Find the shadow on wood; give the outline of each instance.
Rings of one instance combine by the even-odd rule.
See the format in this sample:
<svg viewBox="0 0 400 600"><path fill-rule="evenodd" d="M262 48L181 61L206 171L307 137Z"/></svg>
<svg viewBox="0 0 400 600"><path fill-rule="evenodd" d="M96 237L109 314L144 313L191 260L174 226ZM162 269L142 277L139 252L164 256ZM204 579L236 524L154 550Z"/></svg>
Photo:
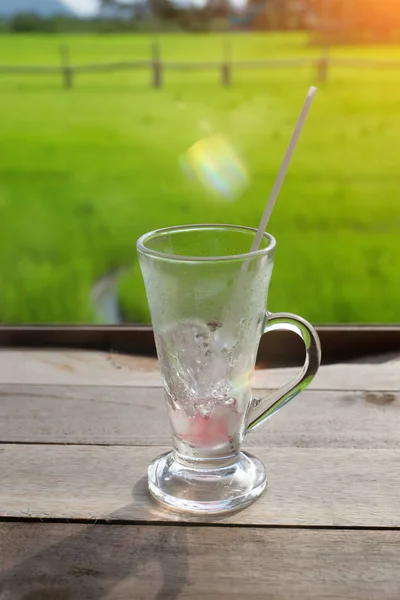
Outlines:
<svg viewBox="0 0 400 600"><path fill-rule="evenodd" d="M98 600L105 598L116 600L137 599L166 600L205 598L217 600L242 600L246 598L285 600L292 598L299 600L337 600L361 598L367 600L399 598L400 580L398 565L398 547L400 536L399 531L375 531L233 528L229 527L138 526L102 525L2 523L0 527L0 542L7 557L1 564L0 597L9 600ZM12 560L17 564L10 568Z"/></svg>
<svg viewBox="0 0 400 600"><path fill-rule="evenodd" d="M185 527L129 526L118 525L29 523L3 523L0 539L0 597L9 600L98 600L103 597L122 598L153 598L157 600L176 600L188 583L188 562L187 533ZM109 515L110 521L118 520L118 511ZM121 510L130 510L128 505Z"/></svg>

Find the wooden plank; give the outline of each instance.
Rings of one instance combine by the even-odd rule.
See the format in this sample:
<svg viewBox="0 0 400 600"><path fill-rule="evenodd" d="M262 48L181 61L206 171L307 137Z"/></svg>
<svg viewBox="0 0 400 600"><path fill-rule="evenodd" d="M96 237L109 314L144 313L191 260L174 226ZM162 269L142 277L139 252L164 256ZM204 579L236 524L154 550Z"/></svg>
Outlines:
<svg viewBox="0 0 400 600"><path fill-rule="evenodd" d="M137 521L150 521L193 520L164 511L149 498L146 476L147 465L164 448L80 446L22 445L0 445L0 516L21 518L28 517L42 518ZM224 522L253 525L318 526L400 527L400 450L299 449L259 447L255 453L268 466L269 484L267 491L257 502L242 512L225 517Z"/></svg>
<svg viewBox="0 0 400 600"><path fill-rule="evenodd" d="M381 69L400 69L400 61L398 60L373 59L369 58L362 59L346 58L338 58L332 57L332 66L345 67L374 69L374 68Z"/></svg>
<svg viewBox="0 0 400 600"><path fill-rule="evenodd" d="M64 348L100 351L155 356L154 334L150 325L104 325L100 326L42 325L2 326L0 328L0 347L5 348L49 348L53 349ZM380 354L400 352L400 325L329 325L317 325L316 328L320 338L323 351L322 359L325 364L344 362ZM290 332L278 331L261 337L258 359L259 365L268 368L300 365L304 356L304 348L300 338Z"/></svg>
<svg viewBox="0 0 400 600"><path fill-rule="evenodd" d="M161 380L158 370L158 364L156 359L152 357L142 357L92 351L58 350L0 350L0 384L9 383L77 385L91 385L95 384L107 386L126 385L156 385L161 386Z"/></svg>
<svg viewBox="0 0 400 600"><path fill-rule="evenodd" d="M137 60L135 61L122 61L105 63L91 64L74 65L74 73L112 72L122 70L142 69L141 68L147 69L151 67L151 60Z"/></svg>
<svg viewBox="0 0 400 600"><path fill-rule="evenodd" d="M33 66L20 66L16 65L14 66L0 65L0 74L11 75L41 75L60 74L60 66L39 66L41 65Z"/></svg>
<svg viewBox="0 0 400 600"><path fill-rule="evenodd" d="M240 69L240 68L244 69L271 68L283 68L287 67L291 68L298 67L311 67L316 65L318 61L317 57L306 58L270 59L259 60L255 61L251 60L232 61L232 67Z"/></svg>
<svg viewBox="0 0 400 600"><path fill-rule="evenodd" d="M70 525L62 524L20 524L2 523L0 527L0 597L9 600L49 598L62 600L73 599L96 600L103 598L117 600L154 598L161 600L206 598L220 600L226 599L305 600L398 600L400 593L400 578L399 559L400 531L342 531L298 530L215 527Z"/></svg>
<svg viewBox="0 0 400 600"><path fill-rule="evenodd" d="M305 67L314 66L317 62L319 58L303 58L295 59L275 59L256 61L229 61L232 68L245 69L268 68L293 67ZM188 61L182 61L178 62L172 61L166 61L162 64L166 70L186 70L191 72L201 70L219 69L221 65L221 61L194 62Z"/></svg>
<svg viewBox="0 0 400 600"><path fill-rule="evenodd" d="M0 442L139 445L158 446L171 444L171 437L162 388L105 387L101 386L53 386L1 385L0 390ZM400 448L400 394L372 392L325 392L312 391L305 392L266 423L247 436L247 446L295 447L386 448ZM256 394L262 396L271 392L257 389Z"/></svg>
<svg viewBox="0 0 400 600"><path fill-rule="evenodd" d="M218 70L221 64L220 61L215 61L199 62L195 63L188 61L181 61L177 62L173 61L165 61L163 64L165 70L173 71L188 71L190 72L208 70Z"/></svg>
<svg viewBox="0 0 400 600"><path fill-rule="evenodd" d="M91 351L67 350L12 350L0 349L0 384L10 384L14 383L68 385L141 386L153 387L162 385L156 359L149 357L142 357ZM374 364L340 364L323 366L311 385L309 389L332 390L400 391L400 355L392 355L388 357L370 359L371 363L375 360ZM275 389L283 385L298 373L299 367L255 370L254 379L255 388Z"/></svg>

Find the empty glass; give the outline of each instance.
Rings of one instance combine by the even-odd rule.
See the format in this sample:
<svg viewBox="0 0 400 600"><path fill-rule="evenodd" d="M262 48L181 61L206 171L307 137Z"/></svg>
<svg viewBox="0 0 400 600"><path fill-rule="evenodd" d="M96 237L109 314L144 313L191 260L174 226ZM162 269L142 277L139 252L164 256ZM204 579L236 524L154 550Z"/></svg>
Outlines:
<svg viewBox="0 0 400 600"><path fill-rule="evenodd" d="M266 309L268 289L272 271L275 246L275 239L265 232L259 251L249 252L255 233L252 228L224 225L193 225L163 229L146 234L139 239L137 246L149 304L175 449L153 461L148 470L149 490L158 500L172 508L195 513L218 513L246 506L261 494L267 483L265 467L258 459L240 449L245 435L280 409L311 382L320 365L320 344L315 330L302 318L286 313L271 314ZM250 389L260 337L264 333L277 329L293 331L304 340L306 355L304 367L296 379L265 399L254 398Z"/></svg>

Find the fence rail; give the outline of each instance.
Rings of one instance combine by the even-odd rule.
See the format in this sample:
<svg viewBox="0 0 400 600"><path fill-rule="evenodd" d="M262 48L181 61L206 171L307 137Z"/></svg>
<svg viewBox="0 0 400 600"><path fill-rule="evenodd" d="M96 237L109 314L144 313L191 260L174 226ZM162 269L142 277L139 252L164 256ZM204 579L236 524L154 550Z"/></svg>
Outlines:
<svg viewBox="0 0 400 600"><path fill-rule="evenodd" d="M228 88L231 84L231 77L233 69L270 69L294 67L311 67L316 68L316 76L318 81L323 82L327 80L330 67L368 68L377 69L400 69L400 60L336 58L332 58L325 47L321 57L250 60L233 60L230 45L225 42L221 59L214 61L163 61L159 42L152 42L150 49L151 58L147 59L98 63L93 63L77 65L72 64L69 46L63 44L60 48L60 65L49 66L43 65L29 66L19 65L13 66L0 64L0 75L61 75L64 88L69 90L75 85L75 74L140 70L149 70L152 75L151 79L153 87L158 88L163 87L163 75L165 71L193 71L216 70L221 73L221 85Z"/></svg>

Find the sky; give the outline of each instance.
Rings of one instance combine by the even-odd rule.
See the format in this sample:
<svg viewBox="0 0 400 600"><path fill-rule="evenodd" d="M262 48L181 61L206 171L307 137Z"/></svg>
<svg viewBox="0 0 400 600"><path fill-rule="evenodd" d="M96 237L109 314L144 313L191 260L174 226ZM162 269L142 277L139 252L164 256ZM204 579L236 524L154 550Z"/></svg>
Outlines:
<svg viewBox="0 0 400 600"><path fill-rule="evenodd" d="M84 16L88 16L96 13L99 5L99 0L61 0L65 5L71 9L77 14ZM245 0L234 0L233 4L237 6L243 6ZM190 0L194 4L198 4L200 5L204 3L204 0ZM131 3L135 0L127 0L127 3ZM183 2L184 5L187 2Z"/></svg>
<svg viewBox="0 0 400 600"><path fill-rule="evenodd" d="M98 7L98 0L62 0L63 5L64 4L78 14L83 15L87 15L94 14Z"/></svg>

